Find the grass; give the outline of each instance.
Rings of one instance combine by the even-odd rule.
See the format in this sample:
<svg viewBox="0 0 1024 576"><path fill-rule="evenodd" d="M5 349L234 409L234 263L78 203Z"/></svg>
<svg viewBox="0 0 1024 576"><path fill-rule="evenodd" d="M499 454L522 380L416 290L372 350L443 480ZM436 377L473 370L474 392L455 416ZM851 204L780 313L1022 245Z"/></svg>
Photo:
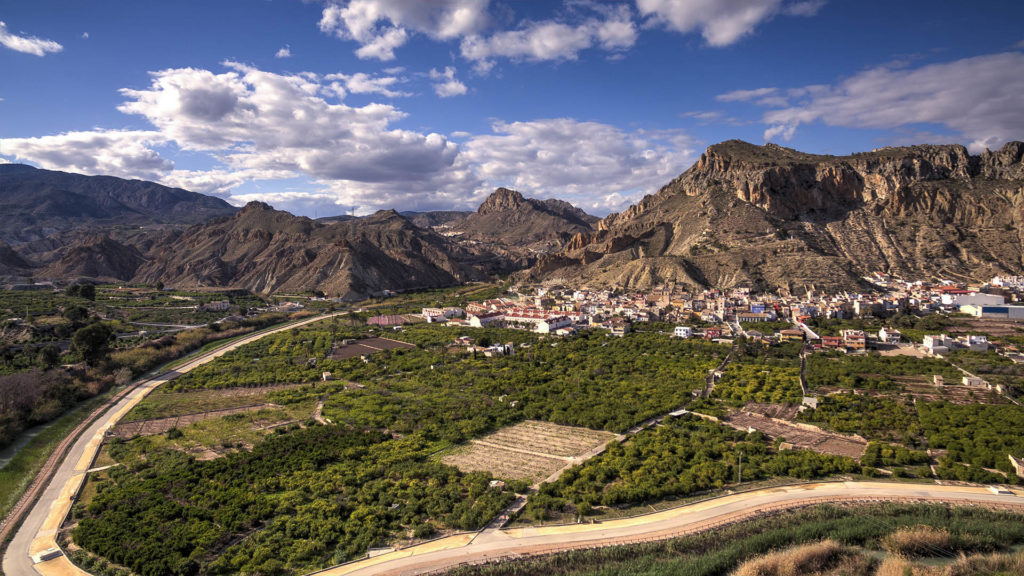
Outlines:
<svg viewBox="0 0 1024 576"><path fill-rule="evenodd" d="M141 401L120 421L125 423L160 418L180 416L218 410L249 406L268 402L267 396L281 388L276 387L261 392L259 389L246 390L241 393L232 394L233 390L202 390L183 392L166 392L161 389L156 390Z"/></svg>
<svg viewBox="0 0 1024 576"><path fill-rule="evenodd" d="M63 439L95 409L112 396L114 392L110 391L84 402L57 419L50 427L42 432L22 448L4 468L0 469L0 517L6 517L42 468L46 461Z"/></svg>

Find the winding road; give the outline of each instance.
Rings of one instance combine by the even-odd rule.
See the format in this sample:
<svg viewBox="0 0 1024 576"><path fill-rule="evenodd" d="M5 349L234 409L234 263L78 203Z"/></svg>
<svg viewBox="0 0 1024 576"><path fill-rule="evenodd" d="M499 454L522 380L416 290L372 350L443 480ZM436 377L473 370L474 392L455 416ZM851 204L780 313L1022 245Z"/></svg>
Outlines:
<svg viewBox="0 0 1024 576"><path fill-rule="evenodd" d="M348 576L429 574L443 571L460 564L496 561L574 549L624 544L670 538L713 528L773 511L796 508L827 502L932 502L1007 507L1024 513L1024 491L993 491L985 487L873 482L825 482L765 489L722 496L665 511L603 523L508 529L489 528L477 533L461 534L390 552L317 572L317 576ZM173 371L139 383L96 421L78 438L16 533L3 558L3 571L8 576L43 576L87 575L61 554L52 559L36 563L31 556L56 547L55 537L81 486L107 431L153 389L231 350L270 334L330 317L325 315L255 333L225 346L188 360Z"/></svg>
<svg viewBox="0 0 1024 576"><path fill-rule="evenodd" d="M724 496L657 513L600 523L501 530L488 529L476 534L463 534L384 554L318 572L316 576L400 576L443 572L460 564L507 560L574 549L618 545L664 539L711 529L726 524L752 518L767 512L804 507L822 503L885 502L937 502L1004 507L1024 513L1024 492L996 493L984 487L887 483L879 482L832 482L772 488Z"/></svg>
<svg viewBox="0 0 1024 576"><path fill-rule="evenodd" d="M322 315L255 332L238 340L191 358L168 372L138 382L122 396L101 416L94 421L76 440L39 497L32 506L14 536L3 557L2 567L5 576L14 576L87 574L76 567L63 555L45 562L35 563L32 556L54 548L57 531L69 511L78 492L108 430L150 392L157 387L186 373L224 354L268 335L343 314L339 313Z"/></svg>

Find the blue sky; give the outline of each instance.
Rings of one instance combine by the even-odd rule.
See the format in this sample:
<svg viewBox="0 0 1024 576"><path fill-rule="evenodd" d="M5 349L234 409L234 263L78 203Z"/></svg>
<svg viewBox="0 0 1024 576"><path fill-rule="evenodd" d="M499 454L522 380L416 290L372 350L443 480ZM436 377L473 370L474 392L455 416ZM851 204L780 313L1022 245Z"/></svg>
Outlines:
<svg viewBox="0 0 1024 576"><path fill-rule="evenodd" d="M514 187L529 196L563 198L598 216L622 209L686 170L709 144L732 138L777 143L808 152L838 154L912 143L962 143L976 153L1024 137L1024 3L1016 1L638 0L628 2L457 0L186 0L171 2L127 0L4 1L0 8L0 161L24 162L44 168L146 179L223 197L236 205L257 198L298 214L317 216L378 210L472 209L496 186Z"/></svg>

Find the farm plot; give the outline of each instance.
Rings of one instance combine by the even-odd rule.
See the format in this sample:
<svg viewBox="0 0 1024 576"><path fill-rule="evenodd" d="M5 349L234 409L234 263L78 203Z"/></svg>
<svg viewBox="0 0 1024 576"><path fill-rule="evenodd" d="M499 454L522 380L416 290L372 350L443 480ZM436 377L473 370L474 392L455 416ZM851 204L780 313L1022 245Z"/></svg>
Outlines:
<svg viewBox="0 0 1024 576"><path fill-rule="evenodd" d="M612 433L535 421L527 421L497 431L483 438L472 441L469 445L460 447L442 457L442 462L455 466L464 472L487 471L497 477L508 479L524 479L534 482L544 480L568 465L581 462L600 451L604 444L617 437Z"/></svg>
<svg viewBox="0 0 1024 576"><path fill-rule="evenodd" d="M171 417L121 423L114 427L112 435L123 438L131 438L135 436L145 436L164 433L174 428L182 428L201 421L223 417L228 415L249 412L254 412L266 409L281 408L273 404L256 404L250 405Z"/></svg>
<svg viewBox="0 0 1024 576"><path fill-rule="evenodd" d="M345 360L364 355L369 355L381 352L385 350L402 349L412 349L417 346L408 343L381 337L374 337L335 345L329 357L331 360Z"/></svg>
<svg viewBox="0 0 1024 576"><path fill-rule="evenodd" d="M122 419L122 423L182 416L211 411L245 407L266 403L265 399L270 393L298 388L310 385L298 383L248 388L230 388L206 390L177 391L171 392L159 390L144 399Z"/></svg>
<svg viewBox="0 0 1024 576"><path fill-rule="evenodd" d="M772 419L764 415L745 412L738 412L723 420L728 425L741 430L748 430L753 429L761 432L772 438L782 437L787 442L798 448L805 448L819 453L850 457L857 459L863 454L867 446L867 442L861 439L826 432L811 426L790 424Z"/></svg>

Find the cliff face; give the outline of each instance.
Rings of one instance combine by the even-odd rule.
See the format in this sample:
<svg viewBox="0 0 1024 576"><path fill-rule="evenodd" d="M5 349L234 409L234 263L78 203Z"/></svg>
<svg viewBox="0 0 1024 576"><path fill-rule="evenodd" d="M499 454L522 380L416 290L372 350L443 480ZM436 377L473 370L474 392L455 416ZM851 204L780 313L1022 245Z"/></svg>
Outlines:
<svg viewBox="0 0 1024 576"><path fill-rule="evenodd" d="M467 250L430 231L418 228L394 211L383 211L368 217L324 224L276 210L263 203L252 202L234 216L190 228L167 246L155 250L150 261L141 266L133 279L138 282L153 282L160 280L169 285L185 287L211 286L243 288L259 292L319 290L333 296L361 298L383 290L399 290L448 286L464 281L484 279L491 272L503 271L507 263L489 254Z"/></svg>
<svg viewBox="0 0 1024 576"><path fill-rule="evenodd" d="M729 141L709 147L696 164L660 190L620 214L613 214L598 223L595 231L574 236L564 252L540 262L531 274L539 278L582 276L585 282L641 287L671 281L700 285L728 286L742 284L799 291L814 286L850 289L865 272L882 271L910 277L985 279L997 273L1020 273L1023 264L1020 232L1024 194L1024 144L1011 142L999 150L972 157L963 146L919 146L883 149L841 157L806 154L771 144L758 146L738 141Z"/></svg>

